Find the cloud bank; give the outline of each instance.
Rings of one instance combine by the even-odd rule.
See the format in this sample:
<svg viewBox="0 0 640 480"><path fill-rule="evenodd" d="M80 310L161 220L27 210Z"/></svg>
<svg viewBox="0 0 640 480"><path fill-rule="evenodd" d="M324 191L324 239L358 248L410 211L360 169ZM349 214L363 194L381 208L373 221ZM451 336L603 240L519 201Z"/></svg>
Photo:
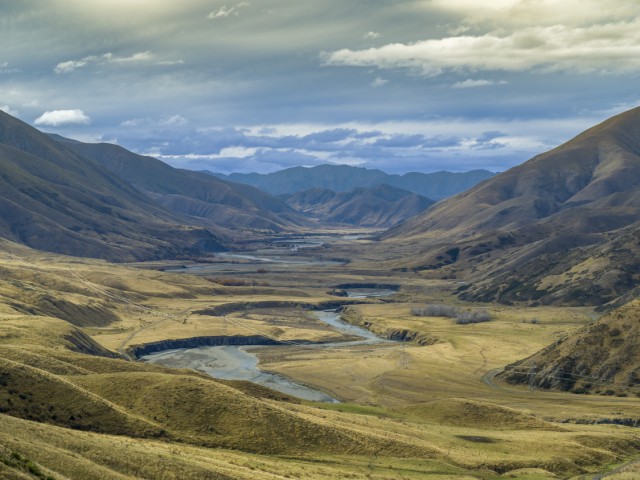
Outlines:
<svg viewBox="0 0 640 480"><path fill-rule="evenodd" d="M426 40L406 44L394 43L375 48L360 50L342 49L321 55L326 66L349 66L385 69L407 69L417 74L427 76L438 76L448 71L459 72L494 71L517 72L532 70L549 73L565 71L580 72L623 73L636 71L640 66L640 18L632 21L576 28L563 25L526 28L512 33L492 32L481 35L468 35Z"/></svg>
<svg viewBox="0 0 640 480"><path fill-rule="evenodd" d="M78 60L71 60L59 63L54 67L54 72L60 74L69 73L92 64L122 64L145 63L151 61L155 56L149 51L135 53L129 56L117 56L109 52L101 55L91 55Z"/></svg>
<svg viewBox="0 0 640 480"><path fill-rule="evenodd" d="M328 162L367 166L396 172L477 169L503 170L567 140L572 136L622 110L639 105L638 72L640 65L640 13L637 0L546 0L411 0L376 0L375 7L363 0L310 2L267 0L250 3L237 0L143 1L109 0L0 1L3 27L0 31L0 103L6 110L67 137L118 142L126 148L156 155L175 165L223 171L270 171L288 166Z"/></svg>

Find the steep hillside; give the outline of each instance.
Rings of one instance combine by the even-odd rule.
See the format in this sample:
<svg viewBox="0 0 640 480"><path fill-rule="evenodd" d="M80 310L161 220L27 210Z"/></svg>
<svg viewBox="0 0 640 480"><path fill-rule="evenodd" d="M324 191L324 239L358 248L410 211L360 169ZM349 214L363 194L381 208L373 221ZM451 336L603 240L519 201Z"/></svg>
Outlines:
<svg viewBox="0 0 640 480"><path fill-rule="evenodd" d="M493 173L485 170L477 170L461 173L455 173L443 171L428 174L413 172L402 175L388 174L380 170L342 165L331 165L327 164L309 168L301 167L295 167L268 174L246 174L234 173L228 176L220 174L214 175L236 182L248 184L275 195L284 194L290 194L300 191L317 188L326 189L338 192L346 192L359 187L373 187L384 184L409 191L425 197L437 200L442 199L463 191L494 175Z"/></svg>
<svg viewBox="0 0 640 480"><path fill-rule="evenodd" d="M47 135L0 111L0 236L38 249L72 255L95 257L118 261L158 258L220 250L222 246L218 238L209 231L198 227L184 226L185 222L97 164L51 139Z"/></svg>
<svg viewBox="0 0 640 480"><path fill-rule="evenodd" d="M322 222L338 223L368 227L389 227L420 213L435 202L413 193L383 184L372 188L359 187L348 192L336 192L325 189L312 189L289 195L281 195L287 204L296 210L311 216Z"/></svg>
<svg viewBox="0 0 640 480"><path fill-rule="evenodd" d="M545 349L528 358L507 367L499 377L512 384L530 384L541 388L567 390L582 393L590 392L610 395L631 393L640 396L640 349L638 343L640 336L640 300L635 300L619 308L592 324L571 335L564 337Z"/></svg>
<svg viewBox="0 0 640 480"><path fill-rule="evenodd" d="M231 236L239 234L238 230L258 232L279 232L296 226L305 225L309 222L280 200L251 186L224 181L205 173L176 169L152 157L138 155L119 146L105 143L91 144L83 143L57 136L51 137L76 152L98 162L110 171L146 193L158 203L177 214L190 216L206 227L226 229L226 234Z"/></svg>
<svg viewBox="0 0 640 480"><path fill-rule="evenodd" d="M410 247L415 254L407 264L418 270L444 270L464 273L476 283L465 293L466 298L508 301L518 300L563 301L599 303L609 301L638 284L637 272L626 265L637 265L640 252L636 222L640 221L640 107L607 120L559 147L494 177L464 193L440 202L424 213L386 232L383 238L400 252ZM583 299L578 279L609 286ZM557 295L561 283L564 295Z"/></svg>

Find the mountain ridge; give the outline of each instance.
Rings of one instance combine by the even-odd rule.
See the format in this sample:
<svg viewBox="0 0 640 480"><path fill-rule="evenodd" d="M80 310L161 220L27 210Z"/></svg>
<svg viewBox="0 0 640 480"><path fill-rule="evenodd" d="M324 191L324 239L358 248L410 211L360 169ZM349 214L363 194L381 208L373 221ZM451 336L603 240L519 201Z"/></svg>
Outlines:
<svg viewBox="0 0 640 480"><path fill-rule="evenodd" d="M511 384L529 384L538 388L571 391L575 393L595 393L625 396L629 393L640 396L640 358L638 354L637 339L640 334L640 299L636 298L589 325L570 335L565 336L532 356L507 366L497 377Z"/></svg>
<svg viewBox="0 0 640 480"><path fill-rule="evenodd" d="M378 228L389 227L420 213L434 203L434 201L411 192L387 185L383 184L371 188L365 187L358 187L347 192L335 192L329 189L315 188L288 195L284 194L280 195L293 209L311 216L322 222L345 224L357 226Z"/></svg>
<svg viewBox="0 0 640 480"><path fill-rule="evenodd" d="M472 280L472 284L462 295L464 299L490 301L579 302L582 294L595 304L613 301L640 281L638 275L625 266L636 265L640 247L634 240L640 229L640 165L640 108L636 108L604 121L563 144L453 197L441 201L422 214L394 227L381 235L387 247L395 249L398 256L406 254L408 244L419 254L404 265L416 270L432 270L447 274L460 274ZM624 244L630 253L624 254L614 248L615 240L623 233L630 239ZM576 270L580 264L590 273L585 276Z"/></svg>
<svg viewBox="0 0 640 480"><path fill-rule="evenodd" d="M248 173L250 174L233 173L229 175L207 172L213 175L236 182L249 184L274 195L289 194L314 188L324 188L338 192L345 192L358 187L373 187L384 184L409 191L431 199L438 200L460 192L494 175L494 173L486 170L474 170L467 172L456 173L443 171L431 173L410 172L402 175L394 174L388 174L380 170L340 165L325 164L312 167L294 167L268 174Z"/></svg>
<svg viewBox="0 0 640 480"><path fill-rule="evenodd" d="M154 203L130 185L92 161L51 140L48 136L4 112L0 112L0 236L42 250L78 256L89 256L117 261L172 257L181 254L198 254L223 249L221 239L211 231L183 221L175 215Z"/></svg>
<svg viewBox="0 0 640 480"><path fill-rule="evenodd" d="M136 154L118 145L107 143L84 143L54 135L55 140L66 145L70 149L95 161L141 190L159 204L178 215L186 215L199 224L209 228L224 229L225 236L232 237L247 231L252 232L279 233L295 227L306 226L309 222L279 199L250 186L230 182L199 172L175 168L155 158Z"/></svg>

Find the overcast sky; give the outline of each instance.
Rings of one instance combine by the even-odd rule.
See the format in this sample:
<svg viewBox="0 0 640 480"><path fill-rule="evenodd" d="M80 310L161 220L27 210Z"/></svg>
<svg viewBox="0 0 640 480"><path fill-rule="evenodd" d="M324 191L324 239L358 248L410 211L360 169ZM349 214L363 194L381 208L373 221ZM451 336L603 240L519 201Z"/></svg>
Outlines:
<svg viewBox="0 0 640 480"><path fill-rule="evenodd" d="M0 108L47 132L53 132L81 140L116 142L136 152L153 155L175 166L216 171L269 172L296 165L339 163L377 168L390 172L485 169L501 171L555 146L612 115L640 104L640 4L633 0L547 0L319 0L315 1L285 0L0 0Z"/></svg>

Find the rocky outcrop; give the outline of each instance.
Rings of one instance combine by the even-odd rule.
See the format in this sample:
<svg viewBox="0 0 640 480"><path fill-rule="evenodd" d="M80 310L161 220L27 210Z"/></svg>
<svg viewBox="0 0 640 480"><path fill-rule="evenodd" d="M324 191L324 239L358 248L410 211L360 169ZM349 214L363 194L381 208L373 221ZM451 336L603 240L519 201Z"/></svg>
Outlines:
<svg viewBox="0 0 640 480"><path fill-rule="evenodd" d="M207 336L178 339L170 339L138 345L131 346L125 351L129 356L137 359L143 356L158 352L167 350L193 348L208 346L224 346L231 345L235 346L254 345L279 345L283 343L268 337L257 335L252 336ZM313 342L295 340L296 343L311 343Z"/></svg>
<svg viewBox="0 0 640 480"><path fill-rule="evenodd" d="M390 340L402 342L410 342L422 346L426 346L433 345L439 342L438 338L427 334L406 329L398 330L386 330L386 334L380 335ZM376 332L377 336L378 332Z"/></svg>
<svg viewBox="0 0 640 480"><path fill-rule="evenodd" d="M425 333L406 329L393 329L375 326L373 322L367 320L357 308L353 306L347 306L341 310L341 319L345 322L365 328L381 338L401 342L409 342L423 346L432 345L439 342L438 338Z"/></svg>
<svg viewBox="0 0 640 480"><path fill-rule="evenodd" d="M251 302L229 303L192 312L199 315L220 316L228 315L232 313L264 308L298 308L308 310L323 310L336 309L344 305L345 301L335 302L323 302L316 304L311 304L302 302L288 301L262 301L258 302Z"/></svg>

